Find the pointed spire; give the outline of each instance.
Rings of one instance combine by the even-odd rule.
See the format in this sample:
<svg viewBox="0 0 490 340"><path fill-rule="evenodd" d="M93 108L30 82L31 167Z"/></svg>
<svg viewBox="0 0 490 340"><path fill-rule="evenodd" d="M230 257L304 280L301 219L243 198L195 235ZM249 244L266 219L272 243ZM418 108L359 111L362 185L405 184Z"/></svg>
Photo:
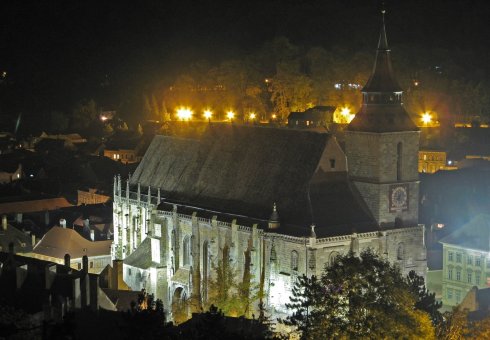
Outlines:
<svg viewBox="0 0 490 340"><path fill-rule="evenodd" d="M386 33L385 24L385 15L386 11L383 6L382 11L381 9L382 17L382 22L380 35L378 43L378 51L380 50L389 51Z"/></svg>
<svg viewBox="0 0 490 340"><path fill-rule="evenodd" d="M390 52L388 45L385 24L385 12L384 7L381 11L382 21L375 61L372 73L369 80L362 90L362 92L374 92L378 93L383 92L387 92L391 93L396 92L401 92L402 90L395 78L391 63Z"/></svg>

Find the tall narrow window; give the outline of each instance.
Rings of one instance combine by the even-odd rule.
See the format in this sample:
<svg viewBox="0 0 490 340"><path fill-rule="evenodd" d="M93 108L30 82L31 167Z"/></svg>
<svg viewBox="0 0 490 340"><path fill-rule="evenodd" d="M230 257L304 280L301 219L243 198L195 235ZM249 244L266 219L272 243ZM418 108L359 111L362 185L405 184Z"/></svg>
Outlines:
<svg viewBox="0 0 490 340"><path fill-rule="evenodd" d="M203 273L203 284L202 282L203 288L202 297L204 301L207 301L208 284L209 274L209 267L210 269L209 260L209 247L207 239L203 244L203 249L202 254L203 254L202 258L203 268L202 275Z"/></svg>
<svg viewBox="0 0 490 340"><path fill-rule="evenodd" d="M399 243L398 245L397 252L397 259L400 260L404 260L405 254L404 244L403 243Z"/></svg>
<svg viewBox="0 0 490 340"><path fill-rule="evenodd" d="M185 236L183 242L183 265L190 265L190 238L187 236Z"/></svg>
<svg viewBox="0 0 490 340"><path fill-rule="evenodd" d="M292 251L291 254L291 270L294 271L298 271L298 258L299 256L297 251Z"/></svg>
<svg viewBox="0 0 490 340"><path fill-rule="evenodd" d="M397 181L401 181L402 177L402 155L403 147L401 142L400 141L397 145Z"/></svg>

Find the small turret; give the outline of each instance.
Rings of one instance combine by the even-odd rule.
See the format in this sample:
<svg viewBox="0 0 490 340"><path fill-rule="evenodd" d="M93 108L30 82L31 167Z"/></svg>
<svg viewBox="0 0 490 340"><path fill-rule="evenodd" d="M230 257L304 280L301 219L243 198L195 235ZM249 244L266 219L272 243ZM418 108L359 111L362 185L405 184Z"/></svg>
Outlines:
<svg viewBox="0 0 490 340"><path fill-rule="evenodd" d="M275 201L273 204L273 210L271 216L270 216L268 225L269 229L276 229L280 226L279 215L277 211L277 207Z"/></svg>

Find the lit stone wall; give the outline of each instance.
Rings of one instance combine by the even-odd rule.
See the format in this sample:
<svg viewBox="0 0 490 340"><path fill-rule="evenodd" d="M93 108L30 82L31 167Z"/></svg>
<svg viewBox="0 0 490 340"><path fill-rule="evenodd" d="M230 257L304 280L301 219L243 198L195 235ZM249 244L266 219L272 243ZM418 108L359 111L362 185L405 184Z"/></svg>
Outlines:
<svg viewBox="0 0 490 340"><path fill-rule="evenodd" d="M251 254L251 271L253 284L258 287L262 268L265 272L264 288L266 293L266 304L275 315L286 313L285 303L289 301L290 292L296 278L302 274L319 275L335 255L348 253L351 249L357 253L369 247L377 251L391 262L399 265L405 275L412 269L425 276L426 260L422 226L377 232L339 236L320 239L288 236L262 230L254 226L246 226L220 221L215 217L207 219L191 215L180 214L175 211L156 211L156 197L151 198L151 204L142 199L128 199L124 191L119 192L116 185L114 202L115 234L113 253L114 258L123 259L132 254L147 237L160 240L160 263L147 270L140 269L124 264L124 277L129 286L136 291L143 288L163 300L165 307L171 306L176 289L183 289L187 297L199 288L203 299L207 298L205 293L209 288L209 279L214 274L213 267L222 256L224 247L228 246L230 250L230 263L236 271L238 281L242 280L245 261L244 253L250 248ZM127 235L145 229L149 230L134 238L140 240L135 243ZM199 271L200 287L196 288L192 276ZM129 218L139 214L148 218L150 222ZM192 240L189 248L184 246L184 239ZM186 261L185 248L190 252ZM127 216L126 220L135 223L126 223L122 216ZM127 196L133 197L134 192Z"/></svg>

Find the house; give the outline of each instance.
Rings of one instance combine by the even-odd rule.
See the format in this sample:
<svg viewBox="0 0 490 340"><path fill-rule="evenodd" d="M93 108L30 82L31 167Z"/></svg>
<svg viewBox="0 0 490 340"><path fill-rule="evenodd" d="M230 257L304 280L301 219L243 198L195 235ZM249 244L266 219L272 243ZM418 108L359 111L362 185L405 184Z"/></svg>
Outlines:
<svg viewBox="0 0 490 340"><path fill-rule="evenodd" d="M70 254L71 258L71 267L79 270L82 269L84 255L88 257L88 271L91 273L100 273L107 265L111 263L111 240L97 241L90 241L84 238L79 233L65 226L59 227L57 226L50 229L34 247L31 253L25 255L59 264L64 263L64 258L65 254Z"/></svg>
<svg viewBox="0 0 490 340"><path fill-rule="evenodd" d="M443 264L442 279L443 305L448 306L455 306L461 303L469 291L475 286L479 289L487 287L490 282L490 215L484 214L480 214L469 222L449 235L439 241L443 246Z"/></svg>
<svg viewBox="0 0 490 340"><path fill-rule="evenodd" d="M327 128L333 121L333 117L336 107L332 106L314 106L316 107L310 108L303 112L291 112L288 117L288 128L316 128L320 127Z"/></svg>

